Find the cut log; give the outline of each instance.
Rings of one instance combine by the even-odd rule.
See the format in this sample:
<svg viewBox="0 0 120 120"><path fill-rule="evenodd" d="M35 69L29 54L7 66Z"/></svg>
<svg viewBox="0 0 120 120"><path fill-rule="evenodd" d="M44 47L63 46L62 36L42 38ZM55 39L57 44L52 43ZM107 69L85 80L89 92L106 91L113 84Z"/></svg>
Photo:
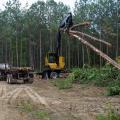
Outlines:
<svg viewBox="0 0 120 120"><path fill-rule="evenodd" d="M70 35L82 42L82 44L87 46L95 52L100 56L111 64L115 67L119 69L120 71L120 64L119 64L115 61L112 59L107 55L98 49L88 42L84 40L84 39L77 35L72 33L71 31L70 34Z"/></svg>
<svg viewBox="0 0 120 120"><path fill-rule="evenodd" d="M70 30L74 29L78 27L82 27L80 28L85 27L89 27L91 23L89 22L83 22L85 23L81 23L73 25L70 29Z"/></svg>
<svg viewBox="0 0 120 120"><path fill-rule="evenodd" d="M104 44L108 46L109 47L113 46L108 42L105 41L101 39L96 38L85 33L84 33L77 31L72 31L70 30L69 32L74 34L79 35L82 37L86 37L90 39Z"/></svg>

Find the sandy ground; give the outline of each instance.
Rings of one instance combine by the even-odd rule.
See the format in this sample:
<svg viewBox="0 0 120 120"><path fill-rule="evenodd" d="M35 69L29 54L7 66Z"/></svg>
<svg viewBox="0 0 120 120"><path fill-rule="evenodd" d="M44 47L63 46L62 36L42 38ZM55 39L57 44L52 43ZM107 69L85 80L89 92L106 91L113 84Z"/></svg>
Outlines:
<svg viewBox="0 0 120 120"><path fill-rule="evenodd" d="M16 84L9 85L5 82L0 82L0 120L34 120L26 114L22 112L20 112L16 107L15 109L15 105L20 103L22 101L26 101L28 100L37 105L41 105L45 107L45 109L52 111L53 120L95 120L96 115L107 113L109 106L112 106L120 115L120 96L110 97L108 97L104 95L106 91L104 88L90 86L88 85L74 85L74 87L70 89L66 90L60 90L54 86L53 85L50 81L44 80L35 80L33 84L26 84L24 85Z"/></svg>

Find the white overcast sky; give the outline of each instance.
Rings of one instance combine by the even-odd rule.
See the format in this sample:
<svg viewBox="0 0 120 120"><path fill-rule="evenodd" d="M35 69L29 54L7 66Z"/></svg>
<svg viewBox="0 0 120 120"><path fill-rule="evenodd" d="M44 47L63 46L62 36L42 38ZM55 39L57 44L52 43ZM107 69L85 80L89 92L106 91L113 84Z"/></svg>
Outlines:
<svg viewBox="0 0 120 120"><path fill-rule="evenodd" d="M61 1L62 2L67 5L69 5L72 9L74 6L74 4L76 0L54 0L57 2ZM19 0L21 3L23 7L24 7L27 2L28 2L29 7L32 3L33 3L39 0ZM0 0L0 9L2 9L3 11L5 3L9 0ZM47 0L42 0L45 1Z"/></svg>

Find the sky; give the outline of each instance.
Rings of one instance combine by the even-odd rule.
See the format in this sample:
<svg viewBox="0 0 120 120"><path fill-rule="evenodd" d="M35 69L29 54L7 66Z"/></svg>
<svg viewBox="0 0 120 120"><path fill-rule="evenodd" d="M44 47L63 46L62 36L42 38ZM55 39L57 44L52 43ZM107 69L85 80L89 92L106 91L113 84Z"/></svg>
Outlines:
<svg viewBox="0 0 120 120"><path fill-rule="evenodd" d="M54 0L57 2L61 1L62 2L65 4L70 6L72 10L74 8L74 4L76 0ZM19 0L21 3L23 8L28 1L28 3L29 6L33 3L39 0ZM5 3L9 0L0 0L0 9L2 9L3 11ZM45 1L47 0L42 0Z"/></svg>

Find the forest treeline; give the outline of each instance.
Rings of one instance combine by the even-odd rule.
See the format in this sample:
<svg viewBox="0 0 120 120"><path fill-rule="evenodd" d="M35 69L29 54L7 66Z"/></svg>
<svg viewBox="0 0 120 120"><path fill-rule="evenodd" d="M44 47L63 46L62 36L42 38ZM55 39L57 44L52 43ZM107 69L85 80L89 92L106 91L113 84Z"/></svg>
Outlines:
<svg viewBox="0 0 120 120"><path fill-rule="evenodd" d="M34 3L29 7L26 5L23 9L19 1L20 0L8 0L5 6L5 10L0 10L0 63L8 63L14 66L32 66L37 70L41 71L44 66L44 57L48 51L54 51L56 47L56 33L61 20L67 13L71 11L70 7L61 2L58 3L53 0L47 0L46 2L38 0L40 1ZM73 20L74 24L80 23L88 21L92 23L91 24L90 28L84 29L77 28L81 31L85 32L91 35L109 42L113 45L111 48L104 46L100 43L99 45L93 41L91 41L93 44L113 58L120 55L120 40L119 42L120 34L120 1L114 0L91 0L93 1L85 0L76 0L74 9L72 9L73 13ZM84 65L84 64L95 65L99 66L104 64L105 61L85 46L83 46L79 41L75 40L67 35L63 33L62 38L62 44L61 53L65 58L67 68L76 67L74 66L80 67Z"/></svg>

